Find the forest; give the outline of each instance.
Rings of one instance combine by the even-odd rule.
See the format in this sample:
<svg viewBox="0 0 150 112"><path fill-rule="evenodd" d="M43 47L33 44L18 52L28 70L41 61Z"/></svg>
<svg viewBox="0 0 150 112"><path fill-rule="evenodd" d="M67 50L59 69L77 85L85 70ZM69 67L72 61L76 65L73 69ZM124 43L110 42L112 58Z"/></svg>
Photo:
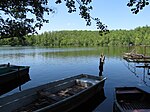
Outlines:
<svg viewBox="0 0 150 112"><path fill-rule="evenodd" d="M150 45L150 26L144 26L142 27L138 27L134 29L130 30L121 30L123 29L117 30L110 30L108 34L102 35L104 36L99 35L99 32L97 31L78 30L74 30L70 31L71 30L45 32L41 34L33 35L29 35L25 37L25 40L21 40L21 39L17 37L11 38L1 39L0 41L0 45L21 46L19 45L30 46L36 46L55 47L78 47L85 47L90 46L88 47L95 46L126 46L137 45L135 46L142 45Z"/></svg>

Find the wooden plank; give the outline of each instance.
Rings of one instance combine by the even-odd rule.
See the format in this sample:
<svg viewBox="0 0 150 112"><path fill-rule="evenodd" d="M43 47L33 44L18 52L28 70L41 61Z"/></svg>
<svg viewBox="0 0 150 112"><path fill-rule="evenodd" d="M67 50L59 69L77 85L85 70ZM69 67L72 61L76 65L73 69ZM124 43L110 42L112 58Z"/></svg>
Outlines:
<svg viewBox="0 0 150 112"><path fill-rule="evenodd" d="M34 95L22 97L21 99L17 99L6 103L7 104L1 105L0 104L0 108L1 112L11 112L11 111L23 106L24 106L34 101L37 97L38 96L34 94Z"/></svg>
<svg viewBox="0 0 150 112"><path fill-rule="evenodd" d="M95 78L100 81L94 85L87 88L82 86L76 86L75 79L78 78L89 77L89 75L77 75L79 76L71 77L57 81L56 81L43 85L27 90L17 93L13 95L8 96L4 98L0 98L0 110L2 107L4 111L7 111L7 106L9 107L10 106L12 108L8 109L9 110L13 110L21 107L25 105L27 105L31 103L31 105L36 106L41 108L41 110L54 109L65 109L63 108L69 109L75 106L80 104L82 102L87 99L95 93L96 93L98 88L100 89L105 85L103 85L106 78L101 79L101 80L95 76L92 77ZM68 94L71 89L76 92L74 95ZM37 102L34 100L38 100L41 99L42 99L46 101ZM71 103L72 106L71 107L65 106L69 103ZM51 100L55 102L55 103L50 104ZM83 98L83 99L81 102L81 98ZM47 107L46 105L49 103L49 104ZM44 106L44 107L41 106L45 105ZM25 102L23 103L20 102ZM14 106L17 105L16 107ZM87 96L88 94L88 97ZM59 108L58 107L59 105ZM32 108L31 109L32 111ZM40 109L39 110L40 112Z"/></svg>
<svg viewBox="0 0 150 112"><path fill-rule="evenodd" d="M150 70L150 66L137 66L135 67L142 68L149 68Z"/></svg>
<svg viewBox="0 0 150 112"><path fill-rule="evenodd" d="M142 92L135 89L133 90L117 90L116 93L119 94L134 93L140 93Z"/></svg>
<svg viewBox="0 0 150 112"><path fill-rule="evenodd" d="M79 78L82 76L80 75L76 75L78 76L69 77L65 79L63 78L64 79L54 81L43 85L37 86L39 87L35 87L22 91L24 92L19 92L8 96L4 98L0 98L0 105L1 105L14 100L17 98L19 99L19 98L33 94L36 94L37 91L44 89L50 88L54 88L54 86L61 84L64 82L66 82L70 80L77 79L75 78Z"/></svg>

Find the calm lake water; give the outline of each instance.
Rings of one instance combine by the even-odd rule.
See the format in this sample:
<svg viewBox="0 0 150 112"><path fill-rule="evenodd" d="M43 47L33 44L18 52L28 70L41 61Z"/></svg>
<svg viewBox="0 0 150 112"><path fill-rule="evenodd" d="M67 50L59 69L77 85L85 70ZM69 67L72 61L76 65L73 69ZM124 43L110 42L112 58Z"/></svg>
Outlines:
<svg viewBox="0 0 150 112"><path fill-rule="evenodd" d="M6 63L10 62L9 63L17 65L23 65L30 66L30 72L29 72L31 80L23 85L22 86L22 90L33 87L50 82L51 81L56 80L70 76L72 76L84 73L98 76L99 70L98 68L99 64L99 57L102 52L103 52L106 57L104 66L104 70L103 75L107 77L106 83L105 83L104 87L104 91L106 98L97 108L103 112L111 112L113 107L114 92L114 88L120 86L135 86L143 89L149 92L150 92L150 75L147 75L147 71L146 69L144 73L144 69L140 68L134 68L136 67L134 66L139 64L129 63L122 58L123 53L131 51L133 48L126 47L120 48L122 47L114 47L80 48L49 48L27 47L0 47L0 64ZM19 89L17 88L8 93L3 95L4 96L14 93L19 91ZM141 51L143 51L141 47ZM95 111L97 110L96 108Z"/></svg>

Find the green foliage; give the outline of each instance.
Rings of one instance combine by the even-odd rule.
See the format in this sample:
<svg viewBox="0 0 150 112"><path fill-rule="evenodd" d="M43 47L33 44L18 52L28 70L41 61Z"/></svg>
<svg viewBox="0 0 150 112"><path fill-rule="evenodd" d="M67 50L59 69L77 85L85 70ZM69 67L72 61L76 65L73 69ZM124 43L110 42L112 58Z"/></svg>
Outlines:
<svg viewBox="0 0 150 112"><path fill-rule="evenodd" d="M55 11L53 8L49 8L48 5L48 0L1 0L0 3L0 39L7 38L11 38L18 37L22 39L23 42L24 40L26 35L30 34L34 34L38 32L36 32L36 27L37 29L38 27L40 30L44 23L48 23L49 21L50 20L46 19L44 15L48 15L51 13L55 13ZM68 9L68 13L76 12L77 8L78 7L79 11L79 15L86 21L86 25L91 25L91 20L94 20L96 23L97 29L99 29L100 36L101 35L106 34L109 32L106 25L101 22L99 18L95 18L91 16L90 11L93 9L91 5L92 0L55 0L56 5L57 4L62 4L60 3L65 2L65 4ZM149 0L129 0L127 4L128 7L131 7L131 11L135 14L136 14L141 10L147 5L149 5ZM138 43L139 39L136 39L137 43ZM112 42L111 44L117 44ZM49 43L45 43L43 44L47 44ZM77 6L78 3L79 7ZM58 41L57 43L54 44L58 44ZM85 46L87 44L86 42Z"/></svg>
<svg viewBox="0 0 150 112"><path fill-rule="evenodd" d="M56 3L57 4L61 4L59 3L65 2L66 6L68 9L68 11L69 13L76 12L76 3L80 4L79 5L79 9L80 13L79 14L81 17L82 18L86 21L86 25L89 26L91 25L91 20L94 20L96 23L97 29L99 29L100 36L101 35L106 34L110 31L107 29L107 26L101 22L99 18L95 18L91 16L90 11L94 8L89 4L93 1L91 0L56 0L55 4Z"/></svg>
<svg viewBox="0 0 150 112"><path fill-rule="evenodd" d="M20 38L23 40L26 39L23 37L29 34L35 34L37 33L36 28L41 29L44 23L48 23L49 21L50 20L45 18L47 17L44 15L48 15L51 13L55 13L55 12L54 8L49 8L48 4L48 0L1 0L0 3L0 39L7 38L19 37ZM103 23L99 20L101 19L91 17L90 12L92 10L92 6L89 4L93 1L89 0L55 0L55 3L58 4L65 2L65 4L68 9L68 13L76 12L77 2L79 5L79 15L86 21L87 25L91 25L91 20L92 20L96 21L96 25L99 30L103 32L101 34L108 32L106 25L102 24Z"/></svg>
<svg viewBox="0 0 150 112"><path fill-rule="evenodd" d="M47 23L48 21L48 20L44 18L44 14L49 14L51 11L53 14L53 10L47 7L48 0L1 0L0 3L0 39L3 38L8 38L19 37L24 39L24 36L28 34L32 34L37 32L36 31L35 29L38 28L40 29L43 25L43 23Z"/></svg>
<svg viewBox="0 0 150 112"><path fill-rule="evenodd" d="M149 5L149 0L130 0L127 4L128 7L131 7L131 10L133 13L134 14L140 13L138 12L143 9L146 5Z"/></svg>
<svg viewBox="0 0 150 112"><path fill-rule="evenodd" d="M144 26L146 27L139 27L133 30L113 30L109 33L105 35L101 36L98 33L98 31L79 31L75 30L71 31L62 31L46 32L39 35L33 35L25 37L27 39L24 41L24 45L35 46L41 46L54 47L71 46L75 47L76 46L85 46L83 47L92 46L120 46L139 45L150 45L150 27L148 26ZM22 45L22 41L17 38L11 38L13 39L8 39L0 40L0 45Z"/></svg>

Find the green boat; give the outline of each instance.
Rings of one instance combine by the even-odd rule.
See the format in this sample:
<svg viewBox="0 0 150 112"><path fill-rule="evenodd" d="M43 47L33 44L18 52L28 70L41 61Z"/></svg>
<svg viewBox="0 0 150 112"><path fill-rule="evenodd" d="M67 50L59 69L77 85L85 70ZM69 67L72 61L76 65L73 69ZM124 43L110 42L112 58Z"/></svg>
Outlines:
<svg viewBox="0 0 150 112"><path fill-rule="evenodd" d="M31 67L27 66L21 66L6 64L1 64L0 67L0 95L1 95L7 90L5 89L13 88L22 84L30 80L29 73L29 68ZM9 91L8 89L7 91Z"/></svg>
<svg viewBox="0 0 150 112"><path fill-rule="evenodd" d="M1 98L0 99L0 110L3 112L70 112L85 102L89 99L93 97L97 93L103 89L105 80L106 80L106 77L101 77L101 78L97 76L84 74L80 74L82 75L77 75L63 79L55 81L42 85L32 88L13 94L12 95Z"/></svg>

